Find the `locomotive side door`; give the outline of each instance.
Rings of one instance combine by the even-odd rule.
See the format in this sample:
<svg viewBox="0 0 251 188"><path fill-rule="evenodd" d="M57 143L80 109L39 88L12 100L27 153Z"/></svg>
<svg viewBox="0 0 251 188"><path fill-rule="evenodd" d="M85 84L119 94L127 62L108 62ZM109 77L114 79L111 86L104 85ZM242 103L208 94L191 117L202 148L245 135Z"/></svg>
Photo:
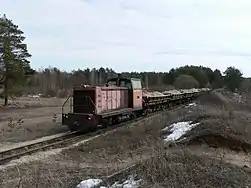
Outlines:
<svg viewBox="0 0 251 188"><path fill-rule="evenodd" d="M132 98L133 102L133 109L135 110L142 109L142 94L143 96L142 90L142 86L141 81L140 79L132 78L131 81L132 85L133 99Z"/></svg>

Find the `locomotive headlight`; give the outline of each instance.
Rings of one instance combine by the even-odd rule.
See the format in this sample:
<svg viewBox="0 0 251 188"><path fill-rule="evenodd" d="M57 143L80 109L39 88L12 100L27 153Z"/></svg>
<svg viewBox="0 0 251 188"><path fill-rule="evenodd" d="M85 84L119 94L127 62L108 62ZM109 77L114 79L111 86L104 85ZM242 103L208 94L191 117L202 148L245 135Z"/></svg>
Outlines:
<svg viewBox="0 0 251 188"><path fill-rule="evenodd" d="M87 119L90 120L92 120L92 115L89 115Z"/></svg>

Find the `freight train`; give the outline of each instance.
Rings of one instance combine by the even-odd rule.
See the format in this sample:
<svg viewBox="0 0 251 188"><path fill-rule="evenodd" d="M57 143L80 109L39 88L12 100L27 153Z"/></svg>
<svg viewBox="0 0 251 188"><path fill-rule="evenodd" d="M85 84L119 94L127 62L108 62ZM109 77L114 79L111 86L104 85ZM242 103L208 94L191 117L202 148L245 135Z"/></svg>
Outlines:
<svg viewBox="0 0 251 188"><path fill-rule="evenodd" d="M99 126L104 127L141 116L143 116L156 111L161 110L193 100L204 92L209 91L207 88L203 89L177 90L170 90L162 93L158 92L144 92L142 86L141 80L136 78L126 78L119 76L119 77L108 79L105 85L99 86L82 85L74 87L72 93L65 102L62 107L62 124L68 126L71 131L86 132L97 129ZM65 112L66 105L70 100L70 111Z"/></svg>

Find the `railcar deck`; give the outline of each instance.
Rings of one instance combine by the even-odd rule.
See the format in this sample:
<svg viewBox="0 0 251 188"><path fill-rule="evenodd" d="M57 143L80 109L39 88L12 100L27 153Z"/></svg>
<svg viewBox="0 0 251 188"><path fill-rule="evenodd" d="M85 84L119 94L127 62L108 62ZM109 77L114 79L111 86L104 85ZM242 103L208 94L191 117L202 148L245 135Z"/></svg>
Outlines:
<svg viewBox="0 0 251 188"><path fill-rule="evenodd" d="M124 109L111 110L104 112L100 114L97 115L99 115L103 117L103 118L111 116L116 116L117 115L130 113L134 110L131 108L122 108Z"/></svg>

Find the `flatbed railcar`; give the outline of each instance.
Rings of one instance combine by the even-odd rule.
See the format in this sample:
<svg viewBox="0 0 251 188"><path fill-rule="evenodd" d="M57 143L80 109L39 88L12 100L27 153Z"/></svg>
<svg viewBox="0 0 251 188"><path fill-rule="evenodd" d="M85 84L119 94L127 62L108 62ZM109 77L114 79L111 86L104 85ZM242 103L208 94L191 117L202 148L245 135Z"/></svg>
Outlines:
<svg viewBox="0 0 251 188"><path fill-rule="evenodd" d="M73 93L62 106L62 124L68 126L71 131L87 132L96 129L100 126L104 127L147 114L153 111L161 110L177 104L181 104L198 96L199 91L195 92L176 93L171 91L157 95L149 95L149 93L143 93L141 80L136 78L128 78L116 77L108 80L104 86L96 86L82 85L73 88ZM70 100L70 111L65 112L66 105Z"/></svg>

